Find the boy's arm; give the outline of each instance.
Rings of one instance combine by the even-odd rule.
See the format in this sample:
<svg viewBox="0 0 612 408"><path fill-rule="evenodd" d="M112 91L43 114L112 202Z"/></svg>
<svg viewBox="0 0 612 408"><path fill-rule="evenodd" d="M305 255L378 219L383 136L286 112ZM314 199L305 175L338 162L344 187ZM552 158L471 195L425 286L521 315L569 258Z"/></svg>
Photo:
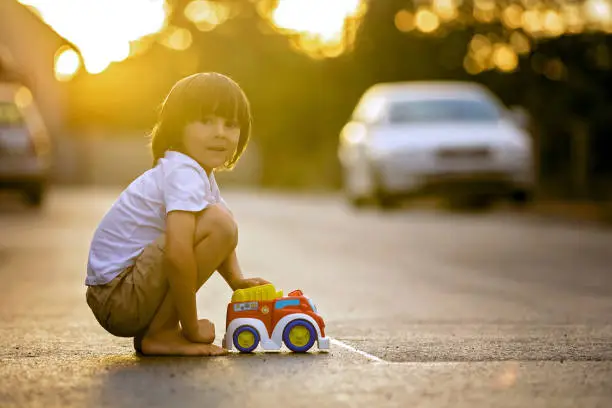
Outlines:
<svg viewBox="0 0 612 408"><path fill-rule="evenodd" d="M164 262L164 267L169 283L169 288L172 295L182 328L184 334L187 339L194 342L206 342L199 334L196 303L197 265L193 249L196 224L196 218L193 213L181 211L173 211L167 214L166 225L166 238Z"/></svg>
<svg viewBox="0 0 612 408"><path fill-rule="evenodd" d="M222 276L233 291L254 286L268 284L269 282L260 278L244 278L242 271L240 267L235 249L234 249L218 268L217 270ZM229 215L233 218L233 214L225 202L221 199L222 208L226 210Z"/></svg>
<svg viewBox="0 0 612 408"><path fill-rule="evenodd" d="M222 276L233 291L237 289L237 282L244 279L238 260L237 255L235 249L234 249L218 268L217 270ZM220 203L222 209L226 211L230 216L230 217L234 218L233 214L226 202L219 196Z"/></svg>
<svg viewBox="0 0 612 408"><path fill-rule="evenodd" d="M233 250L223 263L219 266L218 271L220 273L232 290L238 289L238 282L244 279L241 269L238 262L237 255L235 250Z"/></svg>
<svg viewBox="0 0 612 408"><path fill-rule="evenodd" d="M261 285L268 284L269 282L260 278L244 278L238 260L235 249L231 253L219 267L217 270L223 277L233 291L240 289Z"/></svg>

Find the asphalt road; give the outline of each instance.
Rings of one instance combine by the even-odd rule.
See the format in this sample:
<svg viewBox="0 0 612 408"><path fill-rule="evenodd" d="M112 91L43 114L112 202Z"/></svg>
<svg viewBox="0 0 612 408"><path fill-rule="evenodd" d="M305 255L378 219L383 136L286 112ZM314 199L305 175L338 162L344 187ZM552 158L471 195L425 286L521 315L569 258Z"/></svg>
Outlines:
<svg viewBox="0 0 612 408"><path fill-rule="evenodd" d="M299 287L314 299L326 322L329 335L335 339L330 353L261 353L213 358L142 358L134 354L130 339L114 338L99 327L85 304L83 283L89 241L96 224L113 201L116 190L54 190L42 212L25 210L2 195L0 207L0 407L108 406L247 407L503 407L611 407L612 399L612 229L507 213L460 214L428 209L417 209L385 213L371 210L359 213L348 210L339 199L327 196L286 195L257 192L225 192L225 197L235 212L240 228L239 258L247 274L267 278L286 292ZM217 322L217 344L223 335L224 313L232 292L217 275L198 293L198 313Z"/></svg>

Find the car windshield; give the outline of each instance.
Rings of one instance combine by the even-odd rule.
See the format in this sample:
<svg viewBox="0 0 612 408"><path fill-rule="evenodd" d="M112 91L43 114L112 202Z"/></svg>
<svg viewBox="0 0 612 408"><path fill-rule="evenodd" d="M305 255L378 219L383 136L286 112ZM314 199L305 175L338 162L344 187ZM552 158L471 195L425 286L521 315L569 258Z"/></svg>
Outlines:
<svg viewBox="0 0 612 408"><path fill-rule="evenodd" d="M21 125L23 122L23 118L18 108L14 103L4 102L0 102L0 126L6 127L15 126Z"/></svg>
<svg viewBox="0 0 612 408"><path fill-rule="evenodd" d="M389 112L389 119L391 123L443 122L455 122L459 121L478 122L493 122L499 120L500 116L500 112L495 105L487 101L472 99L473 100L451 99L431 99L433 100L403 101L394 103L390 105Z"/></svg>

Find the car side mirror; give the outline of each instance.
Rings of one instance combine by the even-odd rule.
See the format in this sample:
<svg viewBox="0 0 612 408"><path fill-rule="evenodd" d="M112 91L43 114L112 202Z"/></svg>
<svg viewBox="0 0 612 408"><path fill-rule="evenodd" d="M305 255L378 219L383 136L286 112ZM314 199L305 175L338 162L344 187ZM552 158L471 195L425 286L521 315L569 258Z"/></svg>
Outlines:
<svg viewBox="0 0 612 408"><path fill-rule="evenodd" d="M528 128L530 119L528 111L524 107L520 106L512 106L508 111L508 117L520 127L524 129Z"/></svg>

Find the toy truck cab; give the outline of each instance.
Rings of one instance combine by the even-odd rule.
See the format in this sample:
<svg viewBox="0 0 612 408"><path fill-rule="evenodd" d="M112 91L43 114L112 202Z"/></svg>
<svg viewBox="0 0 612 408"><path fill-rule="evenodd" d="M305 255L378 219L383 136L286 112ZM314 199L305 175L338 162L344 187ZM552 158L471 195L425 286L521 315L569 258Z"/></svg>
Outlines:
<svg viewBox="0 0 612 408"><path fill-rule="evenodd" d="M227 304L226 331L223 344L226 349L231 350L235 347L238 351L248 353L256 349L260 343L264 350L279 350L283 343L291 350L295 352L306 352L317 342L319 350L329 350L329 339L325 337L325 324L323 318L318 314L315 304L299 290L292 291L287 296L283 296L282 291L277 292L273 285L269 284L251 288L238 290L234 292L231 303Z"/></svg>

